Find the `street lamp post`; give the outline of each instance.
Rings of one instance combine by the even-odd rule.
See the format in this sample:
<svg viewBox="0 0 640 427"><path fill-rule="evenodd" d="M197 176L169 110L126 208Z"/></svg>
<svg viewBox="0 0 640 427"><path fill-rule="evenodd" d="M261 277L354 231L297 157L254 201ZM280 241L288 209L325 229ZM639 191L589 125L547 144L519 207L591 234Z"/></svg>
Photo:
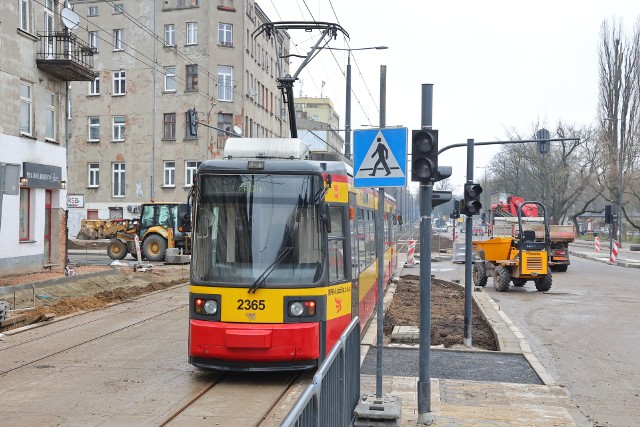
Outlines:
<svg viewBox="0 0 640 427"><path fill-rule="evenodd" d="M383 50L389 48L386 46L374 46L376 47L352 48L324 48L330 50L347 51L348 59L346 73L346 85L345 116L345 156L347 159L351 159L351 66L350 57L352 51L367 50Z"/></svg>

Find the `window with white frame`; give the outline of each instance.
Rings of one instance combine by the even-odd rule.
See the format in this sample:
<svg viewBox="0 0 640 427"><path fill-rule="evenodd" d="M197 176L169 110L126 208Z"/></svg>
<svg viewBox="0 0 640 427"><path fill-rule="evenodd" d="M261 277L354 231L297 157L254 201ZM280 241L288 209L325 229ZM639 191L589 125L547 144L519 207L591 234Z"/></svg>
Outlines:
<svg viewBox="0 0 640 427"><path fill-rule="evenodd" d="M88 34L89 39L88 40L90 47L92 47L97 53L98 49L99 41L98 32L96 31L90 31Z"/></svg>
<svg viewBox="0 0 640 427"><path fill-rule="evenodd" d="M48 0L45 2L44 15L44 31L47 36L45 40L44 46L45 50L45 59L53 59L55 54L55 47L54 36L55 32L54 9L54 5L52 0Z"/></svg>
<svg viewBox="0 0 640 427"><path fill-rule="evenodd" d="M196 174L198 167L203 163L199 161L185 161L185 186L189 186L193 185Z"/></svg>
<svg viewBox="0 0 640 427"><path fill-rule="evenodd" d="M125 116L114 116L113 118L112 137L112 141L125 141Z"/></svg>
<svg viewBox="0 0 640 427"><path fill-rule="evenodd" d="M198 43L197 32L197 22L187 22L186 25L186 44L189 45L194 45Z"/></svg>
<svg viewBox="0 0 640 427"><path fill-rule="evenodd" d="M120 14L124 13L124 5L122 4L113 4L113 14Z"/></svg>
<svg viewBox="0 0 640 427"><path fill-rule="evenodd" d="M123 70L113 71L113 91L112 95L116 96L119 95L126 95L126 72Z"/></svg>
<svg viewBox="0 0 640 427"><path fill-rule="evenodd" d="M88 187L94 188L99 187L100 181L100 176L99 163L89 163L88 166Z"/></svg>
<svg viewBox="0 0 640 427"><path fill-rule="evenodd" d="M233 46L233 25L226 23L219 23L218 30L218 37L219 39L218 44L225 46Z"/></svg>
<svg viewBox="0 0 640 427"><path fill-rule="evenodd" d="M165 46L175 46L175 25L173 24L167 24L164 26L165 42Z"/></svg>
<svg viewBox="0 0 640 427"><path fill-rule="evenodd" d="M198 64L191 64L186 66L186 90L198 90Z"/></svg>
<svg viewBox="0 0 640 427"><path fill-rule="evenodd" d="M233 79L233 68L228 66L218 66L218 85L217 96L218 100L223 101L233 101L232 91L233 87L232 83Z"/></svg>
<svg viewBox="0 0 640 427"><path fill-rule="evenodd" d="M31 222L31 218L30 214L31 208L31 192L30 188L22 187L20 189L19 233L19 241L30 241Z"/></svg>
<svg viewBox="0 0 640 427"><path fill-rule="evenodd" d="M89 88L88 95L99 95L100 93L100 77L98 76L93 80L89 82Z"/></svg>
<svg viewBox="0 0 640 427"><path fill-rule="evenodd" d="M45 139L50 140L55 140L55 126L56 120L55 97L54 93L46 91L45 94Z"/></svg>
<svg viewBox="0 0 640 427"><path fill-rule="evenodd" d="M31 0L19 0L19 21L20 29L29 33L30 29L30 4Z"/></svg>
<svg viewBox="0 0 640 427"><path fill-rule="evenodd" d="M114 29L113 32L113 50L116 51L122 51L123 49L123 34L124 30L122 29Z"/></svg>
<svg viewBox="0 0 640 427"><path fill-rule="evenodd" d="M88 140L94 142L99 141L99 132L100 122L99 117L89 117L88 120Z"/></svg>
<svg viewBox="0 0 640 427"><path fill-rule="evenodd" d="M32 86L29 84L21 81L20 86L20 133L27 135L32 135L33 127L32 116Z"/></svg>
<svg viewBox="0 0 640 427"><path fill-rule="evenodd" d="M90 16L98 16L98 6L89 6L87 15Z"/></svg>
<svg viewBox="0 0 640 427"><path fill-rule="evenodd" d="M167 91L175 92L176 90L176 67L174 66L164 67L165 81L165 85L164 90Z"/></svg>
<svg viewBox="0 0 640 427"><path fill-rule="evenodd" d="M176 113L164 113L163 120L163 140L176 140Z"/></svg>
<svg viewBox="0 0 640 427"><path fill-rule="evenodd" d="M163 187L175 187L175 161L164 161L164 176Z"/></svg>
<svg viewBox="0 0 640 427"><path fill-rule="evenodd" d="M113 197L125 197L125 163L113 163L112 168L112 193Z"/></svg>

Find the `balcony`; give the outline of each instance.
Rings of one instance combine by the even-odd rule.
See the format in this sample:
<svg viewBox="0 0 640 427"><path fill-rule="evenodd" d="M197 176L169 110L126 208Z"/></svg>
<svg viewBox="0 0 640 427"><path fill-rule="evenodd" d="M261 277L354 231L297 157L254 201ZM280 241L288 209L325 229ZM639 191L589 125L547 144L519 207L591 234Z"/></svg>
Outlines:
<svg viewBox="0 0 640 427"><path fill-rule="evenodd" d="M66 30L65 31L43 32L38 32L38 38L40 39L39 48L37 55L36 62L38 68L54 77L64 81L90 81L95 79L98 74L93 71L93 61L94 49L79 39L76 35Z"/></svg>

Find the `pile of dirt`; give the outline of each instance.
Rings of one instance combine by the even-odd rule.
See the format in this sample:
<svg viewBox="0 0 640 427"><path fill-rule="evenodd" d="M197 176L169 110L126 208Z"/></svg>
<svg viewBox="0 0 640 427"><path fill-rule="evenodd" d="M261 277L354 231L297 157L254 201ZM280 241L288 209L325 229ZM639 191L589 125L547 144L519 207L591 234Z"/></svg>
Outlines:
<svg viewBox="0 0 640 427"><path fill-rule="evenodd" d="M0 287L32 283L58 279L65 277L66 275L63 269L59 269L52 271L43 271L31 273L8 275L0 278ZM74 266L72 275L80 276L112 269L112 268L108 266L89 265L85 266Z"/></svg>
<svg viewBox="0 0 640 427"><path fill-rule="evenodd" d="M448 348L458 344L462 345L464 336L464 287L437 279L432 279L431 292L431 345L443 345ZM391 304L385 316L383 325L386 343L389 343L392 331L395 326L420 326L420 277L413 275L405 275L400 278ZM472 304L472 342L474 347L494 351L498 349L493 333L477 306Z"/></svg>

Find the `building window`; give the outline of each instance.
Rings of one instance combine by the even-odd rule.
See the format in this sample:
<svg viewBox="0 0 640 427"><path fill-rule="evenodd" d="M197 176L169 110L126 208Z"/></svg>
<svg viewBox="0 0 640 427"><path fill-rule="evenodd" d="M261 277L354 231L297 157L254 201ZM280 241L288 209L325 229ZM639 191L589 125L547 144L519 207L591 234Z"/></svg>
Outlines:
<svg viewBox="0 0 640 427"><path fill-rule="evenodd" d="M30 29L30 0L20 0L19 5L19 11L20 29L29 33Z"/></svg>
<svg viewBox="0 0 640 427"><path fill-rule="evenodd" d="M197 90L198 82L198 64L192 65L186 65L186 90Z"/></svg>
<svg viewBox="0 0 640 427"><path fill-rule="evenodd" d="M90 187L95 188L99 186L100 180L99 167L99 163L89 163L88 166L88 187Z"/></svg>
<svg viewBox="0 0 640 427"><path fill-rule="evenodd" d="M88 9L88 16L98 16L98 6L89 6Z"/></svg>
<svg viewBox="0 0 640 427"><path fill-rule="evenodd" d="M164 161L164 176L163 187L175 187L175 161Z"/></svg>
<svg viewBox="0 0 640 427"><path fill-rule="evenodd" d="M113 163L112 188L112 193L113 197L125 197L125 163Z"/></svg>
<svg viewBox="0 0 640 427"><path fill-rule="evenodd" d="M19 241L30 241L30 188L20 187L20 200L19 237Z"/></svg>
<svg viewBox="0 0 640 427"><path fill-rule="evenodd" d="M175 140L176 130L176 113L165 113L163 119L163 127L164 131L163 135L163 139L168 140Z"/></svg>
<svg viewBox="0 0 640 427"><path fill-rule="evenodd" d="M89 131L88 140L91 141L99 141L99 117L89 117L89 121L88 125Z"/></svg>
<svg viewBox="0 0 640 427"><path fill-rule="evenodd" d="M113 7L113 14L120 14L124 13L124 5L122 4L114 4Z"/></svg>
<svg viewBox="0 0 640 427"><path fill-rule="evenodd" d="M123 29L114 29L113 32L113 50L116 51L122 51L123 49Z"/></svg>
<svg viewBox="0 0 640 427"><path fill-rule="evenodd" d="M175 46L175 25L173 24L168 24L164 26L165 34L165 46Z"/></svg>
<svg viewBox="0 0 640 427"><path fill-rule="evenodd" d="M186 161L185 164L185 186L189 186L193 185L196 174L198 168L202 163L203 162L195 161Z"/></svg>
<svg viewBox="0 0 640 427"><path fill-rule="evenodd" d="M217 89L218 100L223 101L233 101L232 90L233 86L232 85L233 71L232 67L226 66L219 66L218 69L218 91Z"/></svg>
<svg viewBox="0 0 640 427"><path fill-rule="evenodd" d="M177 7L180 8L190 7L194 7L199 5L199 0L177 0Z"/></svg>
<svg viewBox="0 0 640 427"><path fill-rule="evenodd" d="M32 135L32 86L27 83L21 82L20 91L20 133L27 135Z"/></svg>
<svg viewBox="0 0 640 427"><path fill-rule="evenodd" d="M89 90L88 95L99 95L100 93L100 77L98 76L93 80L89 82Z"/></svg>
<svg viewBox="0 0 640 427"><path fill-rule="evenodd" d="M219 23L218 32L219 44L223 46L233 46L233 25L225 23Z"/></svg>
<svg viewBox="0 0 640 427"><path fill-rule="evenodd" d="M113 128L112 141L125 141L125 116L113 116Z"/></svg>
<svg viewBox="0 0 640 427"><path fill-rule="evenodd" d="M89 32L89 44L94 50L97 54L99 41L98 32L96 31L93 31Z"/></svg>
<svg viewBox="0 0 640 427"><path fill-rule="evenodd" d="M197 22L187 22L186 25L186 44L189 45L193 45L197 44L198 41L197 36Z"/></svg>
<svg viewBox="0 0 640 427"><path fill-rule="evenodd" d="M164 71L165 77L165 85L164 90L167 91L175 92L176 90L176 68L175 66L171 66L169 67L165 67Z"/></svg>
<svg viewBox="0 0 640 427"><path fill-rule="evenodd" d="M123 70L113 72L113 96L120 95L126 95L126 72Z"/></svg>
<svg viewBox="0 0 640 427"><path fill-rule="evenodd" d="M56 115L55 104L55 95L51 92L45 92L45 139L51 140L55 140L55 119Z"/></svg>

